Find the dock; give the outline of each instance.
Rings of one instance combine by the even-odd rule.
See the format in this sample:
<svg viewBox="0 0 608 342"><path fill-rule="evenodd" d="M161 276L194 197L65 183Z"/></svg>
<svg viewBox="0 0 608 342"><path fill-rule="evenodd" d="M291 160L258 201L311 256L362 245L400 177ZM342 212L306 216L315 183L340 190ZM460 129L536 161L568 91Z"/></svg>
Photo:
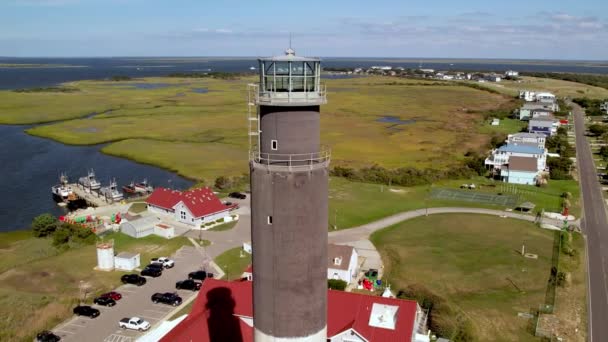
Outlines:
<svg viewBox="0 0 608 342"><path fill-rule="evenodd" d="M99 191L89 189L78 183L69 184L69 185L73 191L78 197L78 198L87 202L91 206L99 207L110 204L115 203L110 199L108 199L101 195Z"/></svg>

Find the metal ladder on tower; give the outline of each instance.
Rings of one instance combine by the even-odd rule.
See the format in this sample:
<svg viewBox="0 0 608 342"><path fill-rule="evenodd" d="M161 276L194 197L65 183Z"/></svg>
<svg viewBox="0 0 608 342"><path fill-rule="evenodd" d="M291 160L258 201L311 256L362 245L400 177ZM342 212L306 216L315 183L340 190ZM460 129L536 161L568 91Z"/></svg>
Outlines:
<svg viewBox="0 0 608 342"><path fill-rule="evenodd" d="M250 155L255 152L259 152L259 115L256 100L258 96L259 86L256 84L248 84L247 118L248 124L249 150Z"/></svg>

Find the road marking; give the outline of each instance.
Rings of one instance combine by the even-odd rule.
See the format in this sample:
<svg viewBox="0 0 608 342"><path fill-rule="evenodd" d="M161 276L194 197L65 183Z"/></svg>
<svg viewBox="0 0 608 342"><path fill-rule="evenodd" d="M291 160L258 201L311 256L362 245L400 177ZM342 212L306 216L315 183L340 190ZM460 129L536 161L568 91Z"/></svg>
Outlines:
<svg viewBox="0 0 608 342"><path fill-rule="evenodd" d="M147 311L156 313L163 314L163 315L170 311L171 310L163 311L156 310L150 309L146 309L143 311Z"/></svg>
<svg viewBox="0 0 608 342"><path fill-rule="evenodd" d="M70 323L67 325L72 325L83 328L86 326L84 325L74 323Z"/></svg>

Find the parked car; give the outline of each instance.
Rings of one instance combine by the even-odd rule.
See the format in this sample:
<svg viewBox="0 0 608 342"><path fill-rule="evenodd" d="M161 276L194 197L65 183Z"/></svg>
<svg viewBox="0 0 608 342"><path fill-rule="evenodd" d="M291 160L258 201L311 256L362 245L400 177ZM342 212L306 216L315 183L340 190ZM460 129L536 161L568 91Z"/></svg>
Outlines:
<svg viewBox="0 0 608 342"><path fill-rule="evenodd" d="M121 277L121 281L126 284L134 284L138 286L142 286L142 285L146 284L146 279L137 274L127 274L129 275L124 275Z"/></svg>
<svg viewBox="0 0 608 342"><path fill-rule="evenodd" d="M228 196L231 198L241 199L245 199L248 197L244 194L239 192L232 192L231 194L230 192Z"/></svg>
<svg viewBox="0 0 608 342"><path fill-rule="evenodd" d="M200 270L198 271L190 272L188 275L188 279L195 280L200 280L202 281L209 277L208 273L205 271Z"/></svg>
<svg viewBox="0 0 608 342"><path fill-rule="evenodd" d="M90 306L83 306L79 305L73 309L73 313L79 316L86 316L92 318L98 317L100 315L100 311L97 309L93 308Z"/></svg>
<svg viewBox="0 0 608 342"><path fill-rule="evenodd" d="M120 300L122 297L122 295L120 293L113 291L105 293L99 296L102 297L107 297L112 299L116 301Z"/></svg>
<svg viewBox="0 0 608 342"><path fill-rule="evenodd" d="M140 273L141 276L159 277L162 275L162 268L150 267L145 267Z"/></svg>
<svg viewBox="0 0 608 342"><path fill-rule="evenodd" d="M124 318L119 321L119 327L125 329L130 329L134 330L143 331L147 330L151 327L150 323L138 317L133 317L129 318Z"/></svg>
<svg viewBox="0 0 608 342"><path fill-rule="evenodd" d="M116 305L116 301L109 297L98 297L93 300L94 304L111 307L115 305Z"/></svg>
<svg viewBox="0 0 608 342"><path fill-rule="evenodd" d="M46 330L39 333L38 333L36 338L36 342L57 342L61 340L61 337L58 336L51 332L51 331Z"/></svg>
<svg viewBox="0 0 608 342"><path fill-rule="evenodd" d="M196 291L200 290L202 283L194 281L195 280L189 279L188 280L184 280L176 282L176 289L180 289Z"/></svg>
<svg viewBox="0 0 608 342"><path fill-rule="evenodd" d="M160 264L165 268L173 268L175 264L175 262L174 261L166 257L158 257L160 258L155 258L151 259L151 264Z"/></svg>
<svg viewBox="0 0 608 342"><path fill-rule="evenodd" d="M153 294L151 298L152 302L157 303L162 303L171 305L176 306L180 305L182 302L182 298L178 295L176 293L172 293L166 292L168 293L157 293Z"/></svg>

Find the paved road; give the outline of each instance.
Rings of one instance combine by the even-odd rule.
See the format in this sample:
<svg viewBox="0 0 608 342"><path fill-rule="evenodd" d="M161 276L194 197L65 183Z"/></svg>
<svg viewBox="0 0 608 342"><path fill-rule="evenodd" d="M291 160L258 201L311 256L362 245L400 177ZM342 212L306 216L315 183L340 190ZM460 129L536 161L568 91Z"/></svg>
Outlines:
<svg viewBox="0 0 608 342"><path fill-rule="evenodd" d="M534 222L535 215L519 214L519 213L496 210L477 208L451 207L439 207L437 208L420 209L400 213L354 228L331 232L329 234L329 240L333 243L342 243L366 239L374 232L406 220L425 215L448 213L461 213L482 214L493 215L525 220ZM562 221L543 218L543 223L553 224L558 227L564 225Z"/></svg>
<svg viewBox="0 0 608 342"><path fill-rule="evenodd" d="M585 136L585 127L583 111L578 105L571 103L575 119L576 146L578 167L583 203L583 217L581 223L581 228L586 235L588 260L588 295L589 301L588 305L589 315L588 321L589 341L608 341L608 282L606 278L608 274L608 222L606 216L606 210L591 150Z"/></svg>
<svg viewBox="0 0 608 342"><path fill-rule="evenodd" d="M101 312L100 316L94 319L82 317L74 317L56 327L53 331L62 337L62 341L79 341L131 342L145 333L135 331L123 330L118 327L118 321L124 317L139 316L148 321L153 325L163 319L169 314L176 309L172 306L152 303L150 298L154 292L175 292L175 281L186 279L188 273L199 268L202 262L202 255L196 248L187 246L182 248L173 257L176 263L175 267L164 271L162 276L158 278L147 278L147 283L141 287L133 285L124 285L115 290L123 295L122 299L118 301L116 306L109 308L95 305ZM189 298L195 296L196 292L183 290L178 291L184 302ZM116 277L120 277L120 273L116 273Z"/></svg>

